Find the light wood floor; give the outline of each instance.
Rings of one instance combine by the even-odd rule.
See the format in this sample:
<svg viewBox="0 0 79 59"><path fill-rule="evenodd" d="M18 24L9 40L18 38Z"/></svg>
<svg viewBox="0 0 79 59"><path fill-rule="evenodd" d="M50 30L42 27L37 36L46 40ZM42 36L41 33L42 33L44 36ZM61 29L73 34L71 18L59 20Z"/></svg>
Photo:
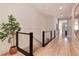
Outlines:
<svg viewBox="0 0 79 59"><path fill-rule="evenodd" d="M58 38L60 39L55 39L50 42L46 47L43 47L37 50L34 54L36 56L78 56L79 54L79 42L75 40L76 41L69 41L69 40L65 38L66 39Z"/></svg>
<svg viewBox="0 0 79 59"><path fill-rule="evenodd" d="M42 47L37 50L34 54L36 56L79 56L79 40L75 39L71 41L65 38L66 39L60 38L59 39L55 39L50 42L46 47ZM18 52L14 55L11 55L11 56L24 56L22 53ZM6 53L6 54L2 56L10 56L10 55L11 54Z"/></svg>
<svg viewBox="0 0 79 59"><path fill-rule="evenodd" d="M25 56L23 54L18 51L16 54L10 55L9 52L7 52L3 54L0 55L1 56Z"/></svg>

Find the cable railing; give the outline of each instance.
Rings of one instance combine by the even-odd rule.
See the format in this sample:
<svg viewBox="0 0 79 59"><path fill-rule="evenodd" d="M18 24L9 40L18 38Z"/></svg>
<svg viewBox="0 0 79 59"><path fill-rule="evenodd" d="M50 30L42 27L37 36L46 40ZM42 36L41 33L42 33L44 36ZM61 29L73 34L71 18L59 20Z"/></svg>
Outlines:
<svg viewBox="0 0 79 59"><path fill-rule="evenodd" d="M37 39L37 38L33 36L33 32L27 33L20 32L16 32L16 44L17 50L24 54L24 55L29 56L33 56L33 54L36 50L37 52L37 49L41 48L39 47L44 47L51 41L53 41L51 40L55 38L55 30L54 32L54 36L52 35L52 31L43 31L42 36L42 42Z"/></svg>
<svg viewBox="0 0 79 59"><path fill-rule="evenodd" d="M35 53L38 49L42 47L42 43L39 39L34 36L33 37L33 53Z"/></svg>
<svg viewBox="0 0 79 59"><path fill-rule="evenodd" d="M43 31L42 34L42 47L45 47L48 43L52 41L53 38L54 40L55 36L55 29L54 31L54 36L52 35L52 31Z"/></svg>
<svg viewBox="0 0 79 59"><path fill-rule="evenodd" d="M33 56L33 32L30 32L30 33L16 32L16 46L18 50L19 51L25 55L27 56ZM22 34L24 36L24 35L28 35L29 38L28 40L30 41L28 43L29 46L24 46L27 45L27 43L26 43L27 41L25 42L25 41L22 42L21 41L24 40L22 39L20 40L20 38L22 38ZM29 52L25 50L25 47L28 47ZM21 34L21 36L19 36ZM26 38L25 40L27 40ZM19 37L21 37L19 38ZM23 44L21 45L21 44ZM20 42L21 42L21 43ZM25 44L24 43L25 43Z"/></svg>
<svg viewBox="0 0 79 59"><path fill-rule="evenodd" d="M33 54L36 50L37 52L37 48L38 50L41 46L42 48L42 42L40 42L37 38L33 36L33 32L28 33L20 32L16 32L16 44L18 51L19 51L25 55L28 56L33 56Z"/></svg>
<svg viewBox="0 0 79 59"><path fill-rule="evenodd" d="M33 36L34 41L35 40L40 44L42 44L38 39Z"/></svg>

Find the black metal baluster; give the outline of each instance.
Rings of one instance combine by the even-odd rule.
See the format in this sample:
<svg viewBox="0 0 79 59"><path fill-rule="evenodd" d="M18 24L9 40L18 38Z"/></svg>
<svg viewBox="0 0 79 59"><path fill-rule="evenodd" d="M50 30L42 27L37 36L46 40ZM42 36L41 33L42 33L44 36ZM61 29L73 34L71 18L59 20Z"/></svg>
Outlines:
<svg viewBox="0 0 79 59"><path fill-rule="evenodd" d="M30 36L30 56L33 56L33 33L31 31Z"/></svg>

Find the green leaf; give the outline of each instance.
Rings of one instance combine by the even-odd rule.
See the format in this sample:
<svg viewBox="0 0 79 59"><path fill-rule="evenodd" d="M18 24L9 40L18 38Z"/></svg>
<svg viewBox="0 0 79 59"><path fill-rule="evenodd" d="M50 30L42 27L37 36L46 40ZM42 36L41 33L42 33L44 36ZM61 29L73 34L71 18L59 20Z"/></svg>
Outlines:
<svg viewBox="0 0 79 59"><path fill-rule="evenodd" d="M1 26L0 27L2 28L0 28L2 32L0 32L0 38L3 42L6 38L7 37L9 37L9 40L13 38L10 38L9 34L10 35L16 35L14 34L16 31L20 31L21 30L20 23L16 21L16 20L15 16L14 18L12 14L8 16L8 20L9 19L7 23L4 23L0 24Z"/></svg>
<svg viewBox="0 0 79 59"><path fill-rule="evenodd" d="M7 34L2 32L0 32L0 39L2 39L8 36L7 35Z"/></svg>

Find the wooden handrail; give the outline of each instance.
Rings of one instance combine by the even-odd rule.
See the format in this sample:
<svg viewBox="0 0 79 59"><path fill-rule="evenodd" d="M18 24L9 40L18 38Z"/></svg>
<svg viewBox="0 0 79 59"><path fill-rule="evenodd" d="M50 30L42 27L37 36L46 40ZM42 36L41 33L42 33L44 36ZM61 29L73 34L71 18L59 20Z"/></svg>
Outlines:
<svg viewBox="0 0 79 59"><path fill-rule="evenodd" d="M30 35L30 33L18 32L19 34L23 34Z"/></svg>

